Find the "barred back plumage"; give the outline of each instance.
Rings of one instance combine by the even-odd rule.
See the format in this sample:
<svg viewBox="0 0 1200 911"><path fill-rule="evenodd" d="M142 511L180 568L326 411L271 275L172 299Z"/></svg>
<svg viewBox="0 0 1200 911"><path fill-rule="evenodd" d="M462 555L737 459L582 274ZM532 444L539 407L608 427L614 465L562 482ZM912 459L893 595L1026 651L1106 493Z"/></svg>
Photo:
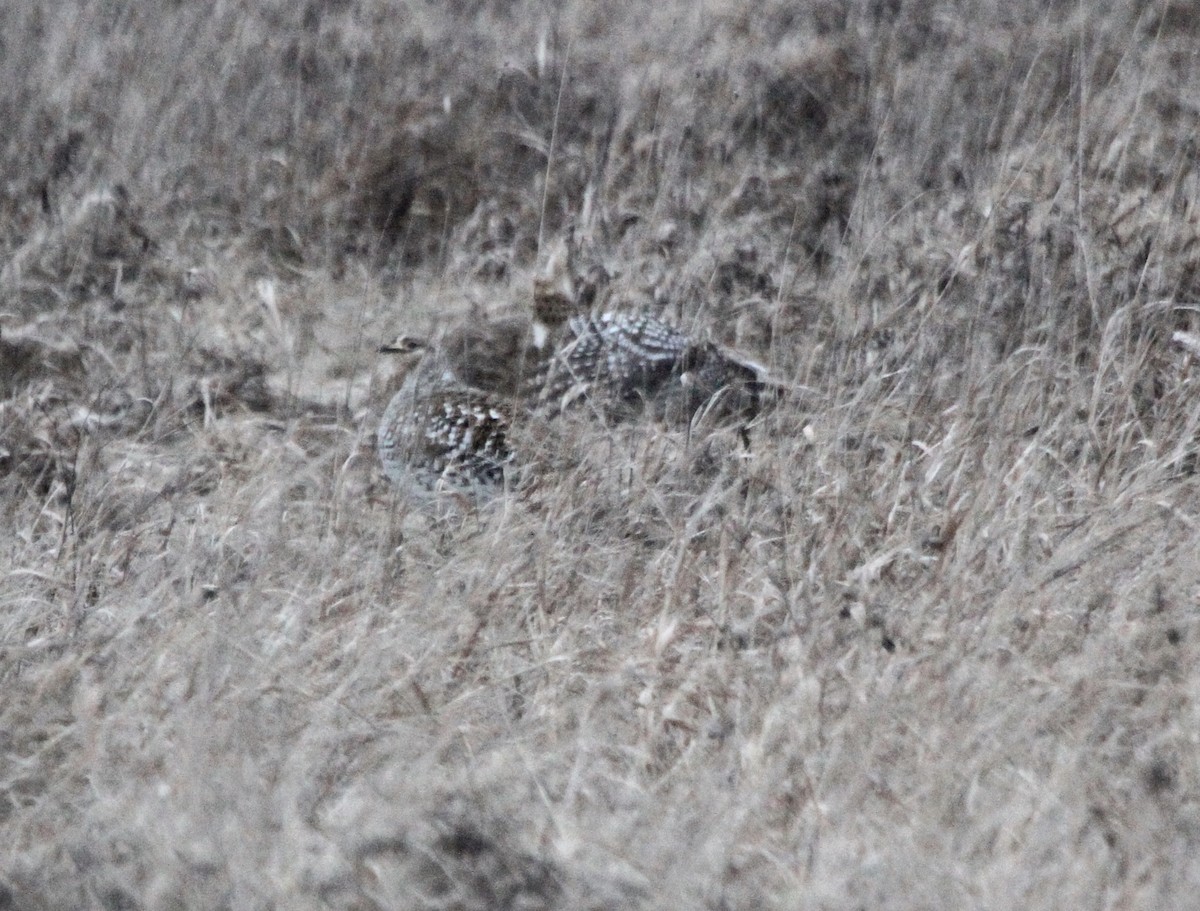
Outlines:
<svg viewBox="0 0 1200 911"><path fill-rule="evenodd" d="M549 359L537 382L537 399L539 406L557 413L586 400L607 416L622 416L643 406L653 405L672 421L684 421L711 402L719 405L722 413L744 416L757 411L763 391L768 387L765 368L706 341L696 341L663 319L644 313L605 313L593 316L575 316L568 321L568 338Z"/></svg>
<svg viewBox="0 0 1200 911"><path fill-rule="evenodd" d="M541 379L540 402L556 410L561 410L586 399L607 410L634 407L652 398L676 373L688 344L687 336L665 322L647 314L604 313L596 316L575 316L568 321L568 338L550 359Z"/></svg>
<svg viewBox="0 0 1200 911"><path fill-rule="evenodd" d="M403 336L381 350L416 361L385 409L377 432L377 450L385 473L392 482L417 494L447 490L475 494L494 493L504 485L505 469L515 458L508 440L509 420L505 409L489 395L460 383L443 351L431 350L424 340Z"/></svg>

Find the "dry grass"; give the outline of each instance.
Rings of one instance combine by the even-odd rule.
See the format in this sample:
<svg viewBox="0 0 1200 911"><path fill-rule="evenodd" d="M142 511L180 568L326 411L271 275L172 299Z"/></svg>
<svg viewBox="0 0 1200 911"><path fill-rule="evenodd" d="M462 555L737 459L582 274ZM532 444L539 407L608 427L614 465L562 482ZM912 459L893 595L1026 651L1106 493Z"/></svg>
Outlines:
<svg viewBox="0 0 1200 911"><path fill-rule="evenodd" d="M615 4L331 2L177 6L22 0L0 7L0 162L0 511L0 908L1185 908L1200 888L1198 368L1183 339L1200 332L1197 32L1187 3L877 2ZM608 301L650 304L695 331L759 357L796 392L755 421L747 450L733 430L602 424L581 413L523 428L525 470L514 491L476 512L418 510L381 482L370 442L387 379L371 352L385 335L523 311L551 246L568 235Z"/></svg>

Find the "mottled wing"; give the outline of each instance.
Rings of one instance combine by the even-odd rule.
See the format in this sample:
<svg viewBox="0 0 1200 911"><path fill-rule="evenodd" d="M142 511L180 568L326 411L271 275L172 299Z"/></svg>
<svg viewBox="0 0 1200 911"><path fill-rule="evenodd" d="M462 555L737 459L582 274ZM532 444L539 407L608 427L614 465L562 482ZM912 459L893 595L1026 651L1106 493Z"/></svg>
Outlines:
<svg viewBox="0 0 1200 911"><path fill-rule="evenodd" d="M503 483L505 465L512 461L513 455L508 443L508 420L504 413L483 395L454 394L449 392L431 398L424 428L421 454L433 473L446 483L460 487L495 486Z"/></svg>
<svg viewBox="0 0 1200 911"><path fill-rule="evenodd" d="M483 394L459 389L430 391L416 401L396 396L381 421L378 437L379 454L387 475L398 484L409 482L430 490L442 485L458 488L495 488L503 483L505 466L513 460L513 453L508 443L508 417Z"/></svg>
<svg viewBox="0 0 1200 911"><path fill-rule="evenodd" d="M594 319L572 321L572 329L579 333L578 325L582 328L586 322L588 331L599 334L611 348L625 353L633 360L646 364L668 365L673 369L687 348L689 341L686 335L665 321L646 314L605 313Z"/></svg>
<svg viewBox="0 0 1200 911"><path fill-rule="evenodd" d="M655 395L665 382L678 372L680 360L688 345L687 337L670 325L652 316L605 313L596 317L575 317L568 323L572 338L552 360L541 389L541 401L561 409L583 399L599 400L602 406L627 406L639 403Z"/></svg>
<svg viewBox="0 0 1200 911"><path fill-rule="evenodd" d="M556 411L563 410L587 397L597 377L598 366L603 360L603 338L597 333L586 331L581 332L572 324L571 329L573 338L550 356L540 375L536 379L535 395L539 406L548 407Z"/></svg>

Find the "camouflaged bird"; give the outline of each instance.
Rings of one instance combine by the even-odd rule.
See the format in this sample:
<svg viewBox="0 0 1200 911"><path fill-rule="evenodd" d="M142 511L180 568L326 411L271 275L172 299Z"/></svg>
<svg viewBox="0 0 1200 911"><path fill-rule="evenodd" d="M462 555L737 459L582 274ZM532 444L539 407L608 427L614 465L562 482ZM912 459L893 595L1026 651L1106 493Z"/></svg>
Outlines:
<svg viewBox="0 0 1200 911"><path fill-rule="evenodd" d="M720 415L753 416L759 409L765 393L780 388L768 379L766 368L710 342L695 340L667 322L650 314L607 312L592 316L576 316L568 319L566 336L538 378L537 398L539 407L558 413L587 400L607 417L624 417L649 405L671 422L688 422L699 410L717 410Z"/></svg>
<svg viewBox="0 0 1200 911"><path fill-rule="evenodd" d="M409 372L385 409L377 433L377 451L386 476L396 485L418 495L448 491L478 496L492 494L503 488L506 469L515 457L508 440L509 420L504 408L487 394L460 382L444 354L422 339L403 335L379 350L404 357Z"/></svg>

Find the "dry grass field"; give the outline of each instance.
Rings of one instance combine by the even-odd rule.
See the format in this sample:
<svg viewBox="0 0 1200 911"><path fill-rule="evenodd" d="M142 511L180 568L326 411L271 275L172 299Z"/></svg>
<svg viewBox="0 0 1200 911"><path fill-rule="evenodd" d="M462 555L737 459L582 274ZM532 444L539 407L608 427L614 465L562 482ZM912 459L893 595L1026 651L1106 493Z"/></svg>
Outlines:
<svg viewBox="0 0 1200 911"><path fill-rule="evenodd" d="M884 0L589 2L585 0L270 0L196 4L10 0L0 13L0 909L1128 909L1194 908L1200 889L1200 206L1200 17L1186 0ZM388 336L523 316L553 250L571 247L573 277L598 276L603 306L649 309L766 364L788 391L744 428L643 418L611 425L580 412L513 427L522 454L509 491L478 508L415 506L382 479L372 441L391 378L375 349Z"/></svg>

